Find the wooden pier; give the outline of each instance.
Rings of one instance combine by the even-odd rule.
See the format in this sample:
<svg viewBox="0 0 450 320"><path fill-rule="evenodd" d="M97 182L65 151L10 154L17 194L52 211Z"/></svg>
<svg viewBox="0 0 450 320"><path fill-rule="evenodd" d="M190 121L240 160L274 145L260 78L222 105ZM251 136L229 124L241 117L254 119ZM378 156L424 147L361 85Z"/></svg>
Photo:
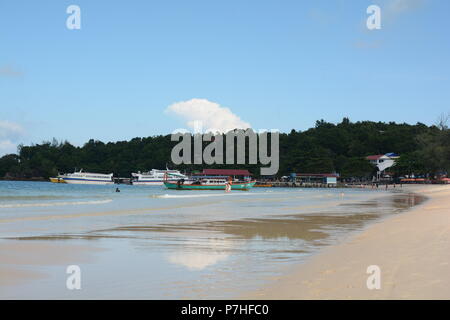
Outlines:
<svg viewBox="0 0 450 320"><path fill-rule="evenodd" d="M330 184L314 182L303 182L281 181L275 181L271 182L263 181L257 181L255 186L264 187L273 187L296 188L376 188L376 184L369 182L345 183L341 182ZM379 184L379 188L384 188L387 186L384 184ZM392 186L395 188L395 185Z"/></svg>

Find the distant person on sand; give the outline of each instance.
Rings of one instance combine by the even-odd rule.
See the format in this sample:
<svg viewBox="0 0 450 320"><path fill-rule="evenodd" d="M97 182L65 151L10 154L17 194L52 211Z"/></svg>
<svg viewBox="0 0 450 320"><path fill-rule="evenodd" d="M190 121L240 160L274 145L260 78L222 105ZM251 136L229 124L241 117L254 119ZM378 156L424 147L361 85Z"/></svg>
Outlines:
<svg viewBox="0 0 450 320"><path fill-rule="evenodd" d="M117 187L115 192L120 192L120 189L118 188Z"/></svg>

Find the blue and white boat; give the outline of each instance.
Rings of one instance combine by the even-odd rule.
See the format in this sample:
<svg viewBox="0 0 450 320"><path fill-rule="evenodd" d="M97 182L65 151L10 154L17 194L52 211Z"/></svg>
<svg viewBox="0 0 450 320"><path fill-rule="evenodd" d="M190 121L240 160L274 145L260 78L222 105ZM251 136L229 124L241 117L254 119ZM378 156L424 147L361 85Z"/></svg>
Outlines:
<svg viewBox="0 0 450 320"><path fill-rule="evenodd" d="M182 174L177 170L163 170L153 169L150 171L141 173L141 172L136 173L132 173L132 185L163 185L166 175L168 179L178 181L176 180L187 179L188 177Z"/></svg>
<svg viewBox="0 0 450 320"><path fill-rule="evenodd" d="M63 179L65 183L72 184L84 184L105 185L114 184L113 177L113 173L109 174L91 173L87 172L83 172L82 169L80 171L62 175L60 175L57 177Z"/></svg>

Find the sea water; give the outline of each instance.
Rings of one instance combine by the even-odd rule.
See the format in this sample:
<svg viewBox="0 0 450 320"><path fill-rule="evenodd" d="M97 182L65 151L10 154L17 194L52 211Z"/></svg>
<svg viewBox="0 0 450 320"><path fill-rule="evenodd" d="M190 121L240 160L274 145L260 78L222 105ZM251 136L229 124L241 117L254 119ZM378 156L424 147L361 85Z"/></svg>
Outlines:
<svg viewBox="0 0 450 320"><path fill-rule="evenodd" d="M0 272L3 278L10 276L12 270L40 275L17 281L0 283L0 298L53 298L74 299L113 298L132 299L231 298L265 284L295 263L300 263L326 246L334 244L377 220L403 211L423 200L416 195L401 192L400 187L394 193L383 190L330 188L322 189L280 188L254 188L248 191L208 191L168 190L161 186L108 185L104 186L0 181L0 255ZM68 265L78 265L82 272L82 290L68 290L66 286L66 269ZM121 192L115 192L118 186Z"/></svg>

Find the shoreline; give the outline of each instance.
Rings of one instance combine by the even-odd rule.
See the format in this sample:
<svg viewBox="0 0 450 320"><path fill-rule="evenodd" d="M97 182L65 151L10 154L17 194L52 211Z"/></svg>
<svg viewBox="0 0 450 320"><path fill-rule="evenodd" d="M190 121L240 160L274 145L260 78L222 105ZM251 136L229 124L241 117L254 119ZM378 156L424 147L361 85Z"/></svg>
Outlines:
<svg viewBox="0 0 450 320"><path fill-rule="evenodd" d="M365 183L363 182L354 184L341 182L336 185L329 185L317 183L303 184L296 184L291 182L287 182L279 184L273 183L275 182L270 182L271 186L270 187L264 186L254 186L254 188L276 188L274 189L283 188L311 189L373 189L372 185L375 185L372 183ZM380 189L385 187L387 185L389 186L388 190L391 190L397 188L401 190L402 187L408 188L432 186L445 186L450 184L442 183L413 183L415 184L403 183L404 184L391 182L389 183L380 184ZM47 182L51 183L50 178L37 177L27 178L10 178L0 177L0 182L4 181L9 182ZM119 182L114 182L113 185L133 185L129 183Z"/></svg>
<svg viewBox="0 0 450 320"><path fill-rule="evenodd" d="M261 300L280 299L340 299L450 299L450 293L450 235L450 186L434 185L417 185L413 186L403 186L403 190L427 196L427 201L401 214L384 219L338 244L326 248L303 263L295 266L276 279L260 289L245 294L239 299L257 299ZM369 290L366 284L368 277L367 268L373 265L380 266L381 288Z"/></svg>
<svg viewBox="0 0 450 320"><path fill-rule="evenodd" d="M0 181L15 181L32 182L50 182L49 179L44 178L40 177L26 178L6 178L2 177L4 178L0 178Z"/></svg>
<svg viewBox="0 0 450 320"><path fill-rule="evenodd" d="M59 285L65 281L64 265L79 264L86 268L108 267L111 257L118 256L141 261L134 267L125 267L133 274L146 275L149 261L157 261L165 265L174 274L166 274L165 283L170 284L178 277L179 268L194 270L191 281L178 291L169 293L175 298L195 297L203 299L211 295L220 299L225 289L226 299L240 297L248 292L251 299L298 299L299 292L306 295L307 291L299 288L295 281L305 281L314 291L314 297L302 297L302 299L327 299L316 294L322 289L313 286L323 284L324 277L339 272L339 266L327 266L318 283L314 283L314 274L302 275L303 279L298 280L298 268L307 265L318 256L335 249L393 218L405 216L429 204L438 189L444 189L446 199L450 190L447 186L415 186L398 189L394 192L363 192L349 193L344 202L343 193L305 192L268 193L273 196L266 199L268 194L261 193L260 198L246 198L224 203L233 203L238 207L247 202L261 207L261 201L268 200L266 214L275 214L272 208L280 208L279 203L286 203L285 207L278 210L275 218L261 217L252 210L231 219L228 214L221 219L205 220L201 226L194 222L170 218L166 213L179 209L191 216L191 207L210 205L211 200L196 200L181 207L177 204L159 202L157 207L149 207L146 194L146 207L133 208L127 207L120 211L108 210L74 213L56 214L60 209L46 213L47 209L34 211L39 215L24 215L14 222L7 213L2 222L13 222L12 228L26 233L25 224L31 231L46 228L60 230L56 234L6 238L0 241L0 249L6 253L0 265L0 286L1 298L33 299L40 296L35 289L40 287L49 298L60 297L70 298L74 296ZM96 278L84 283L90 291L83 291L83 298L121 298L123 293L107 286L110 280L109 276L97 274ZM306 240L310 244L316 243L319 249L307 258L284 263L269 263L298 254ZM225 268L234 271L227 279L254 278L232 289L227 285L211 289L228 276L217 271ZM199 276L201 271L204 275L214 271L219 278L204 282L205 289L192 280ZM125 275L117 281L133 289L140 281L135 276ZM159 212L170 219L160 227L154 227L153 216ZM135 250L150 245L163 249L164 256L160 256L153 250L145 251ZM233 268L233 259L243 259L248 261L238 270ZM123 223L114 217L131 214L133 223ZM148 298L143 287L133 293L133 297ZM321 233L320 227L330 226L337 232L332 234ZM94 227L95 233L78 226L84 221ZM229 212L229 207L218 204L214 210ZM311 208L321 208L314 214L302 216L301 212L309 212ZM97 225L105 218L112 223L112 227ZM154 278L145 276L151 288L155 287ZM367 274L359 268L353 269L360 272L365 285ZM339 256L335 263L352 260ZM150 243L153 238L167 237L156 243ZM251 248L256 244L262 245L257 252ZM255 235L261 237L265 243L254 240ZM174 239L182 245L176 247L172 246ZM342 206L334 208L341 203L347 203L350 207ZM255 266L256 258L264 267ZM288 282L288 290L279 285ZM236 245L229 239L240 239ZM343 216L334 214L335 210L342 212ZM212 240L210 232L218 232ZM353 298L349 294L338 299ZM360 251L353 256L360 258ZM321 239L326 246L320 247ZM153 299L162 298L156 294ZM420 203L425 196L428 200ZM122 200L128 203L129 197ZM361 298L358 293L354 298ZM330 291L327 287L323 293Z"/></svg>

